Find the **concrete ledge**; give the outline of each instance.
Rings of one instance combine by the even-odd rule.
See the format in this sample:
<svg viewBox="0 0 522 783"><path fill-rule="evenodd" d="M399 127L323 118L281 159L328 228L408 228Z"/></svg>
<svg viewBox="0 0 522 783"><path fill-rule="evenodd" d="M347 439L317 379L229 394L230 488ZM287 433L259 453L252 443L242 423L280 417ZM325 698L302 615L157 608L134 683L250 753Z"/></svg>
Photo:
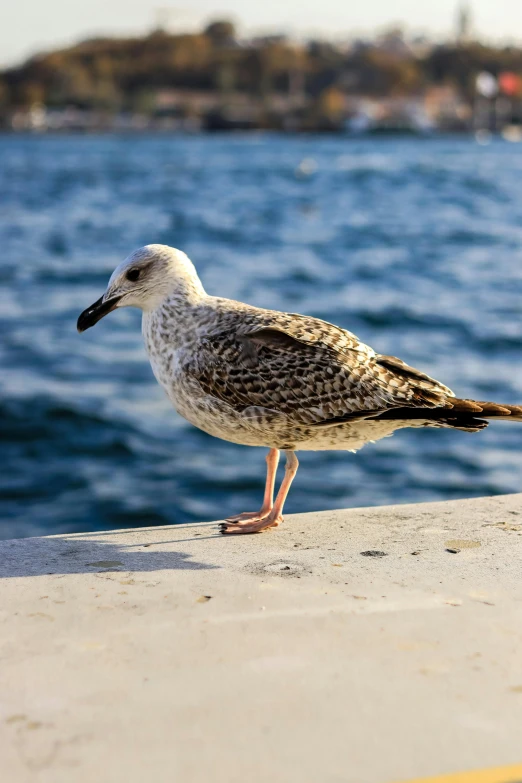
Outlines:
<svg viewBox="0 0 522 783"><path fill-rule="evenodd" d="M192 525L6 541L0 544L0 742L2 781L9 783L121 783L164 782L257 783L379 783L522 762L522 494L474 500L295 515L274 532L241 538L218 536L215 525Z"/></svg>

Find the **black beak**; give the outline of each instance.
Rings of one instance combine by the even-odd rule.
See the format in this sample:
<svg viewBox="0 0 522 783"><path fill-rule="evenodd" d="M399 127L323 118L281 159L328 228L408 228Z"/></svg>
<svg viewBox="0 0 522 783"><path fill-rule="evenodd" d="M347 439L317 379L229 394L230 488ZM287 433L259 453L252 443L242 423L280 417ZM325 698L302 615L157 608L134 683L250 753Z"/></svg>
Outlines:
<svg viewBox="0 0 522 783"><path fill-rule="evenodd" d="M77 330L81 333L93 326L106 315L114 309L121 297L117 296L104 301L104 297L103 296L80 314L77 323Z"/></svg>

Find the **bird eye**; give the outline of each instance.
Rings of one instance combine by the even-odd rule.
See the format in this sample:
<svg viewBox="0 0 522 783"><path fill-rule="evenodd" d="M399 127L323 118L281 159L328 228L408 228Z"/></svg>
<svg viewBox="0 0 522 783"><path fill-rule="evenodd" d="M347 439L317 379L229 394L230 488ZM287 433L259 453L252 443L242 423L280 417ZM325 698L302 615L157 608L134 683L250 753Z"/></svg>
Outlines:
<svg viewBox="0 0 522 783"><path fill-rule="evenodd" d="M127 272L126 277L129 281L133 282L137 281L140 275L140 270L135 268L131 269Z"/></svg>

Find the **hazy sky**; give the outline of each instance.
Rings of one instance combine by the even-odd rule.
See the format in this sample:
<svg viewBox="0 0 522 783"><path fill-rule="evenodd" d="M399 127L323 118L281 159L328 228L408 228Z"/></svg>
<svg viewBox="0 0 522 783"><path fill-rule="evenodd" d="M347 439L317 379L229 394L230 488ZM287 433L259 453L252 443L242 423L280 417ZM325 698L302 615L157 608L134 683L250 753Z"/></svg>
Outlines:
<svg viewBox="0 0 522 783"><path fill-rule="evenodd" d="M242 33L283 31L295 34L319 33L341 37L358 32L363 33L397 22L403 23L410 30L430 33L437 36L449 35L453 28L459 0L357 0L253 0L180 0L172 4L170 15L172 26L179 29L195 28L212 17L234 17ZM14 63L37 51L63 45L98 34L118 35L140 33L153 27L160 7L170 8L166 0L13 0L0 3L0 64ZM522 0L471 0L474 28L480 36L497 39L522 40Z"/></svg>

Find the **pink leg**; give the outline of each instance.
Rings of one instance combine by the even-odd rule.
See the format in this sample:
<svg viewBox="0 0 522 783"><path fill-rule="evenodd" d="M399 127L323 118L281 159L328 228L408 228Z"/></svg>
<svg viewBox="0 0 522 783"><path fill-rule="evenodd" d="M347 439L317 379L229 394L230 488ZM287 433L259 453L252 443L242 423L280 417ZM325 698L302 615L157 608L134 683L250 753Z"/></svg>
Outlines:
<svg viewBox="0 0 522 783"><path fill-rule="evenodd" d="M273 498L276 474L279 461L280 453L278 449L272 448L268 453L266 457L267 469L266 481L265 486L263 504L259 512L245 512L226 519L227 522L234 523L246 520L258 519L268 515L272 509L273 505Z"/></svg>
<svg viewBox="0 0 522 783"><path fill-rule="evenodd" d="M262 517L260 516L235 523L222 523L220 527L222 533L226 534L239 533L237 534L256 533L271 527L277 527L283 520L282 513L284 504L293 480L296 474L299 464L296 456L293 451L285 451L286 457L285 474L274 504L270 512L266 515Z"/></svg>

